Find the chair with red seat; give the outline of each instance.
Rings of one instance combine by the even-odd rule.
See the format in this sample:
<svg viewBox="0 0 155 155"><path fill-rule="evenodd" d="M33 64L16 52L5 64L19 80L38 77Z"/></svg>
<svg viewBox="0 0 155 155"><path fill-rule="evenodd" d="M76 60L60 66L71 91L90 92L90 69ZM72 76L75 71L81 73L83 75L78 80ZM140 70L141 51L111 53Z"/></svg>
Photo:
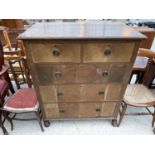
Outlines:
<svg viewBox="0 0 155 155"><path fill-rule="evenodd" d="M9 85L7 81L3 80L0 79L0 107L2 107L4 102L4 100L9 88ZM7 130L6 129L4 126L1 113L0 111L0 127L1 127L4 134L7 134Z"/></svg>
<svg viewBox="0 0 155 155"><path fill-rule="evenodd" d="M18 62L23 64L24 67L26 65L26 61L25 57L21 57L16 60L10 60L9 62L11 71L12 71L14 78L15 82L17 85L18 90L7 100L3 107L4 108L0 108L0 111L3 112L4 116L4 118L10 121L11 121L11 128L13 131L13 125L12 120L33 120L31 119L26 119L16 118L17 113L18 114L29 113L35 113L36 117L38 121L42 131L44 131L41 120L41 113L38 102L37 103L37 98L36 94L35 89L31 87L32 85L31 81L29 77L29 75L27 71L27 67L23 68L22 66L22 69L24 69L26 78L29 88L21 88L20 90L20 86L18 82L18 79L13 69L14 69L13 64L18 63ZM11 117L6 115L4 114L8 112L15 114Z"/></svg>

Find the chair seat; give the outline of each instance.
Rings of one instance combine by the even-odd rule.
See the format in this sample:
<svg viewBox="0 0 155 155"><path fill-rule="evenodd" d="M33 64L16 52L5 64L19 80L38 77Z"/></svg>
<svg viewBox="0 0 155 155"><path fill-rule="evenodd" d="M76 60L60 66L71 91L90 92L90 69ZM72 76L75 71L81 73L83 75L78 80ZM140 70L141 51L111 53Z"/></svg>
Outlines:
<svg viewBox="0 0 155 155"><path fill-rule="evenodd" d="M3 96L3 95L6 91L7 90L9 85L7 81L3 80L0 79L0 95Z"/></svg>
<svg viewBox="0 0 155 155"><path fill-rule="evenodd" d="M124 99L123 99L126 104L137 107L148 107L155 106L155 95L145 86L141 84L129 84L127 87L124 97Z"/></svg>
<svg viewBox="0 0 155 155"><path fill-rule="evenodd" d="M34 88L25 88L18 90L15 94L10 97L4 106L4 109L15 112L37 111L39 106L37 100L36 94Z"/></svg>

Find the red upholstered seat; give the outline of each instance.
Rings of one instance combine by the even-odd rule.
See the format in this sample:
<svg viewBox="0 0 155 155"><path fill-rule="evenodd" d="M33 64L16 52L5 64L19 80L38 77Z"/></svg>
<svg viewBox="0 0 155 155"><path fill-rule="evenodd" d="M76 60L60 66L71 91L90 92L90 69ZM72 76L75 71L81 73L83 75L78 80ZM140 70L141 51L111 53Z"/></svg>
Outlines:
<svg viewBox="0 0 155 155"><path fill-rule="evenodd" d="M36 94L34 88L25 88L18 90L14 95L9 98L4 107L6 109L18 111L19 110L23 111L26 110L36 110L34 109L39 107L38 106Z"/></svg>
<svg viewBox="0 0 155 155"><path fill-rule="evenodd" d="M0 78L0 95L3 96L3 93L7 90L8 86L8 82L4 80L1 80Z"/></svg>

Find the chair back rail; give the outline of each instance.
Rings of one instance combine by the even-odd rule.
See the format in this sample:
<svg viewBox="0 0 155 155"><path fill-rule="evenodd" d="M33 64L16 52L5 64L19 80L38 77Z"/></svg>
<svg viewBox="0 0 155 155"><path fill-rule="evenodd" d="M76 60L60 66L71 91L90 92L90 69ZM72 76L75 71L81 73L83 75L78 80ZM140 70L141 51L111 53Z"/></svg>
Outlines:
<svg viewBox="0 0 155 155"><path fill-rule="evenodd" d="M17 88L20 89L20 85L24 83L27 83L29 88L33 87L32 86L32 82L30 76L30 74L27 63L26 58L27 57L23 56L19 58L18 58L15 60L9 60L9 63L12 74L16 84ZM19 83L21 82L19 81L17 72L15 70L14 64L15 64L18 63L20 68L20 70L22 74L21 74L24 80L23 83Z"/></svg>

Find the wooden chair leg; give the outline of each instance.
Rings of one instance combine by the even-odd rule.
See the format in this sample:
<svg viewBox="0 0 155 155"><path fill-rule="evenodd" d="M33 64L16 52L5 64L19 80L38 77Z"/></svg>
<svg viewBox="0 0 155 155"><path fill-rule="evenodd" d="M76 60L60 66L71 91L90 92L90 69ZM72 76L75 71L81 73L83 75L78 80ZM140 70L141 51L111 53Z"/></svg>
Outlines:
<svg viewBox="0 0 155 155"><path fill-rule="evenodd" d="M10 122L11 126L11 131L13 131L14 127L12 119L8 116L5 118Z"/></svg>
<svg viewBox="0 0 155 155"><path fill-rule="evenodd" d="M137 83L139 83L139 80L141 76L140 77L140 72L137 72L136 77L135 85Z"/></svg>
<svg viewBox="0 0 155 155"><path fill-rule="evenodd" d="M41 118L38 110L37 112L35 112L37 119L41 128L42 132L44 132L43 126L41 120Z"/></svg>
<svg viewBox="0 0 155 155"><path fill-rule="evenodd" d="M143 80L144 74L143 72L138 73L140 74L138 82L139 83L141 84Z"/></svg>
<svg viewBox="0 0 155 155"><path fill-rule="evenodd" d="M12 94L16 93L15 92L15 91L11 82L11 80L8 73L4 73L6 74L3 76L5 76L5 80L9 82L9 88Z"/></svg>
<svg viewBox="0 0 155 155"><path fill-rule="evenodd" d="M7 119L11 126L11 130L15 129L14 128L13 122L11 118L9 117L9 113L7 112L3 112L4 118L3 124L4 123L6 119Z"/></svg>
<svg viewBox="0 0 155 155"><path fill-rule="evenodd" d="M133 72L132 72L129 79L128 83L130 84L133 76L134 75Z"/></svg>
<svg viewBox="0 0 155 155"><path fill-rule="evenodd" d="M155 126L153 130L153 131L155 135Z"/></svg>
<svg viewBox="0 0 155 155"><path fill-rule="evenodd" d="M0 116L0 127L1 127L4 134L4 135L8 135L9 134L5 127L4 126L2 119L2 116Z"/></svg>
<svg viewBox="0 0 155 155"><path fill-rule="evenodd" d="M118 127L119 127L125 114L127 108L127 104L123 102L122 103L122 111L120 108L120 117L118 121Z"/></svg>
<svg viewBox="0 0 155 155"><path fill-rule="evenodd" d="M152 127L154 127L155 119L155 108L154 106L154 110L152 122Z"/></svg>

